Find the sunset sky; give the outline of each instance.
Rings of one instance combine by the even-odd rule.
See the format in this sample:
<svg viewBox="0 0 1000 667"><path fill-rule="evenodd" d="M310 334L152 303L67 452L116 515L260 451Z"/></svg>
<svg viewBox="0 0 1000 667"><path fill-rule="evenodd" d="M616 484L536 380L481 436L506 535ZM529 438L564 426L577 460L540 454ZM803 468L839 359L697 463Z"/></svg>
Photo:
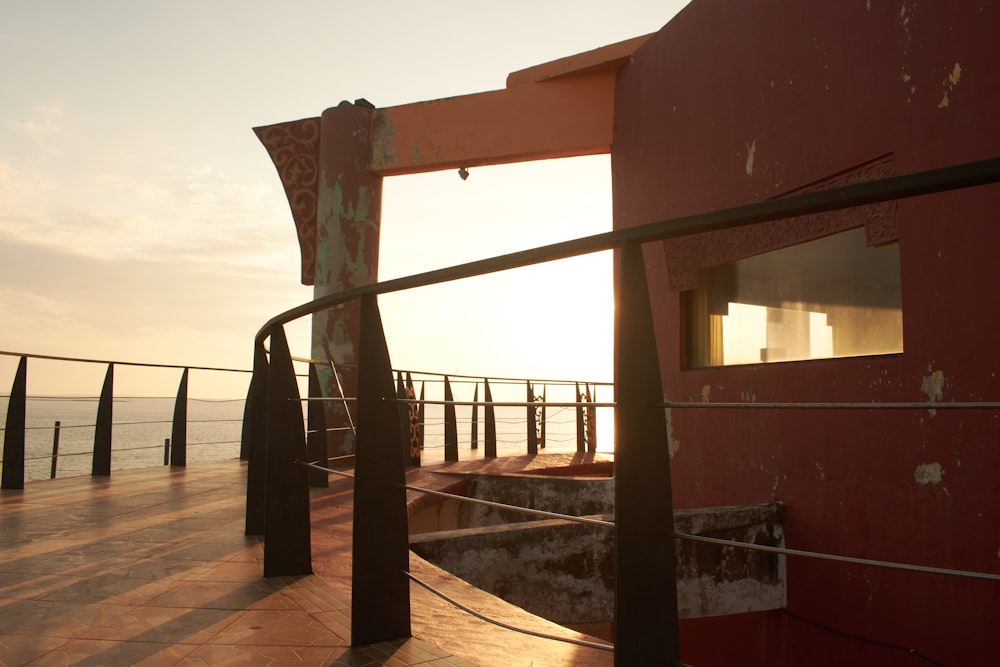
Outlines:
<svg viewBox="0 0 1000 667"><path fill-rule="evenodd" d="M0 351L187 365L249 368L254 332L272 315L312 299L311 288L300 285L298 252L291 217L274 168L250 128L315 115L345 99L365 98L381 107L501 88L512 71L658 30L684 5L684 1L406 2L119 0L0 0ZM441 372L609 380L611 376L611 264L607 255L386 297L381 301L393 366ZM606 155L591 158L475 169L464 183L453 171L387 179L385 186L379 275L390 278L611 229L610 167ZM29 363L29 394L98 394L105 368L39 361ZM179 372L121 370L116 376L116 394L170 395L176 388ZM195 373L191 381L191 396L228 397L243 395L247 377ZM0 393L8 393L17 358L0 356ZM293 353L308 354L306 327L289 330Z"/></svg>

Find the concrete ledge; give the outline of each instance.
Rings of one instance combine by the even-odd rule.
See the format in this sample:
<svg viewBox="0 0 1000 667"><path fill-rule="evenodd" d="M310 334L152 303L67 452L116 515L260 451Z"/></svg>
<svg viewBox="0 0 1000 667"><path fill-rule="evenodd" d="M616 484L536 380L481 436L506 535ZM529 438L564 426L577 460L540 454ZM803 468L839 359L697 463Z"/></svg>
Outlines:
<svg viewBox="0 0 1000 667"><path fill-rule="evenodd" d="M462 516L465 527L411 536L411 548L415 553L468 582L533 613L562 624L603 623L613 618L614 564L613 533L611 529L559 520L501 522L505 515L485 507L487 512L457 511L451 518ZM679 540L677 552L679 607L682 619L776 609L786 606L786 583L784 557L767 553ZM674 522L678 532L777 546L783 545L783 508L779 505L755 505L677 511ZM515 503L518 499L530 507L542 499L566 506L568 498L585 498L584 504L596 503L614 480L575 480L575 485L595 493L555 493L551 483L574 482L567 477L538 480L537 476L495 477L487 483L495 501ZM470 479L470 494L482 481ZM568 506L553 511L573 513ZM506 483L510 493L500 493Z"/></svg>

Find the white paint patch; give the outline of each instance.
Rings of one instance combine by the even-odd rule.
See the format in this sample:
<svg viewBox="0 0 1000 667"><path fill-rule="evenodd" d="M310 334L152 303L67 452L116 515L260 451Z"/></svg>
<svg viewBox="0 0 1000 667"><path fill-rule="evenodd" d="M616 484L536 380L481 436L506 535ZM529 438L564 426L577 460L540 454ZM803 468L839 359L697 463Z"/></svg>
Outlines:
<svg viewBox="0 0 1000 667"><path fill-rule="evenodd" d="M707 385L703 385L701 394L702 402L709 402L711 390L711 386L706 384Z"/></svg>
<svg viewBox="0 0 1000 667"><path fill-rule="evenodd" d="M753 175L756 146L756 139L751 143L746 144L747 155L745 167L746 174L749 176Z"/></svg>
<svg viewBox="0 0 1000 667"><path fill-rule="evenodd" d="M936 462L917 465L913 473L916 483L923 485L938 485L942 480L944 473L942 466Z"/></svg>

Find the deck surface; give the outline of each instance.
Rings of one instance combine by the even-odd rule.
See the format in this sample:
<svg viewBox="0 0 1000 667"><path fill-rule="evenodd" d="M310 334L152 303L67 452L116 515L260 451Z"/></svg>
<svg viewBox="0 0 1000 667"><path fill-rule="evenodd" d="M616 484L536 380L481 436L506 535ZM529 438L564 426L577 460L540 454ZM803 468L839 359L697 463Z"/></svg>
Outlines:
<svg viewBox="0 0 1000 667"><path fill-rule="evenodd" d="M0 665L431 665L533 666L612 665L612 653L515 633L466 615L414 583L411 588L412 638L360 647L350 647L350 548L352 481L332 478L330 489L314 489L312 502L313 576L264 578L262 572L263 547L258 538L244 536L245 463L196 463L183 470L160 468L114 472L111 478L76 477L28 483L23 491L0 491ZM412 555L410 572L481 612L516 626L567 637L588 638L536 617L475 589ZM480 465L453 464L411 472L407 482L442 487L454 482L453 474L469 473ZM527 472L538 464L514 459L497 466Z"/></svg>

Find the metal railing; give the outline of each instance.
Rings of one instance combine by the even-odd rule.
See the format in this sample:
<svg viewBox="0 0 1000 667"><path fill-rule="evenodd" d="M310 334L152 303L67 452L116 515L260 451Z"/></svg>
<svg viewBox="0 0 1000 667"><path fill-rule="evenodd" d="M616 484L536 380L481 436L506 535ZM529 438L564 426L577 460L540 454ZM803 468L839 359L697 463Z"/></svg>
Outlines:
<svg viewBox="0 0 1000 667"><path fill-rule="evenodd" d="M659 363L642 249L644 243L840 209L1000 182L1000 158L993 159L807 193L632 227L342 291L294 308L272 318L257 332L250 399L254 441L251 449L247 504L247 532L263 532L266 542L264 576L310 573L309 508L305 444L298 394L283 326L292 320L356 300L361 301L354 518L352 644L363 644L409 636L409 596L406 490L397 396L376 297L381 294L457 280L612 249L617 250L615 430L615 546L616 551L615 664L678 664L677 631L678 621L674 537L673 518L669 450ZM268 338L272 347L269 360L263 348Z"/></svg>
<svg viewBox="0 0 1000 667"><path fill-rule="evenodd" d="M91 457L90 474L94 476L111 476L113 453L124 454L131 465L150 465L163 451L163 464L175 467L186 467L189 447L230 446L240 445L242 434L232 440L213 440L188 441L188 426L220 423L219 419L189 419L189 402L201 402L188 397L189 374L191 370L219 373L250 373L248 369L238 369L108 360L0 351L0 356L17 357L19 361L7 403L6 418L3 429L2 479L0 489L23 489L27 478L26 465L44 460L49 462L49 478L56 478L59 459L69 457ZM124 400L135 402L149 401L155 397L116 397L114 391L114 366L180 370L181 374L176 395L168 398L173 400L171 419L149 419L114 420L114 405ZM28 359L107 366L100 397L53 397L31 396L27 393ZM28 403L66 401L96 403L96 415L93 421L79 417L69 424L64 418L55 419L52 426L36 424L29 426L26 418ZM144 435L127 438L126 446L113 446L113 430L126 430L130 427L146 427ZM70 429L93 434L92 446L86 446L79 437L73 438L74 448L60 447L65 432ZM32 442L30 450L28 434L52 428L52 450L43 449L40 443ZM149 441L155 424L169 425L169 437L163 438L163 444L140 444ZM223 421L240 424L243 420L241 416ZM76 464L73 468L76 474L83 474L85 469ZM53 416L59 414L51 410L46 410ZM143 452L151 455L141 458ZM41 478L37 473L31 478ZM244 402L242 398L232 402Z"/></svg>

